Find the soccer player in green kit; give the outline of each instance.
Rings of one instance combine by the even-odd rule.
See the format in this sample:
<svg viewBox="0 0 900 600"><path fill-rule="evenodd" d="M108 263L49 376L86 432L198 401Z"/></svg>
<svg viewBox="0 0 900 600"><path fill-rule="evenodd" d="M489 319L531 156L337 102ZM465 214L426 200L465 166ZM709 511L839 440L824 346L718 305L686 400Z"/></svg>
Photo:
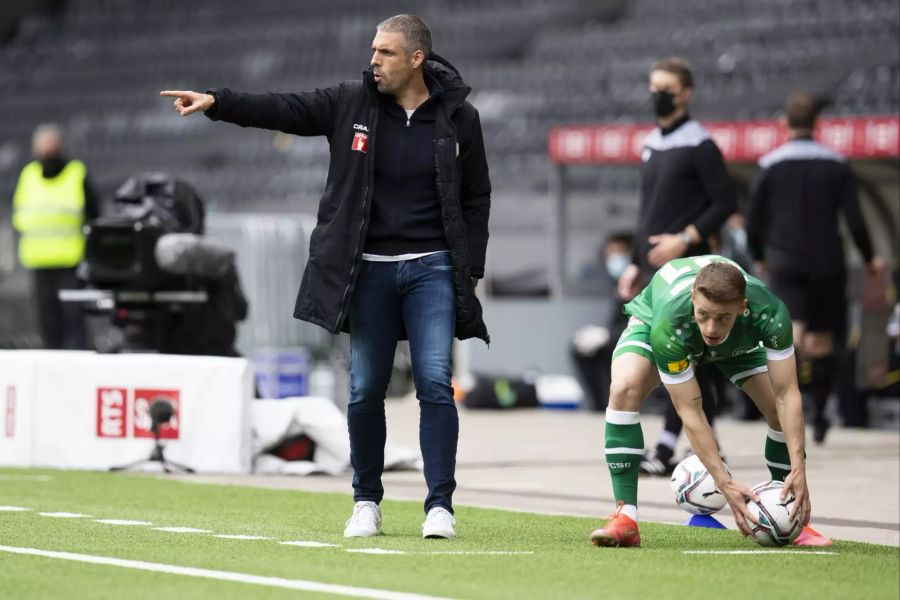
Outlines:
<svg viewBox="0 0 900 600"><path fill-rule="evenodd" d="M748 536L753 519L746 507L746 498L757 499L750 489L732 479L721 460L715 439L703 412L701 395L694 373L694 364L712 363L753 399L768 423L768 432L765 442L765 460L773 479L785 481L785 492L795 496L793 511L806 526L794 543L798 545L831 545L831 541L808 526L811 509L805 471L804 426L801 397L797 381L791 322L787 308L761 281L748 275L732 261L716 255L673 259L658 270L647 287L623 309L631 318L614 351L609 406L606 412L605 453L618 508L607 524L590 535L593 543L599 546L640 546L640 537L637 524L637 482L644 445L638 410L646 396L663 382L684 424L691 446L725 496L740 531Z"/></svg>

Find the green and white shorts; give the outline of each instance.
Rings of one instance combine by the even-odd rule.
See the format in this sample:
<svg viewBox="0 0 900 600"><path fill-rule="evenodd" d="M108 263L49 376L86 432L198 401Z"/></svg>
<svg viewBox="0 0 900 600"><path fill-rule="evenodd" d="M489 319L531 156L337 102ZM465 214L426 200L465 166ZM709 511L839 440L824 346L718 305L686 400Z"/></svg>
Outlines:
<svg viewBox="0 0 900 600"><path fill-rule="evenodd" d="M767 372L768 366L766 351L762 346L750 352L725 359L711 361L730 381L740 388L751 377L757 374ZM638 354L650 360L652 364L656 365L650 342L650 326L644 323L635 317L631 317L626 328L620 337L614 350L612 357L614 359L624 353L633 353Z"/></svg>

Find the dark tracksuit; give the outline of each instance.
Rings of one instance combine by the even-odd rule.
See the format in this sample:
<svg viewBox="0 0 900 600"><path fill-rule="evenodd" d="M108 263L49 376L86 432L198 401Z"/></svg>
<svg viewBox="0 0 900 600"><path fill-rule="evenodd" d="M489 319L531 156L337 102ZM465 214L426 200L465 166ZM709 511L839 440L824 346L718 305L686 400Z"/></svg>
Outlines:
<svg viewBox="0 0 900 600"><path fill-rule="evenodd" d="M711 234L718 233L726 220L737 208L735 191L720 151L704 127L686 115L667 129L658 128L648 136L643 152L641 178L641 210L635 238L634 262L640 266L643 281L649 282L656 268L649 264L647 256L652 247L648 240L649 236L666 233L680 233L691 223L698 229L701 241L687 248L685 256L695 256L709 253L708 239ZM716 396L721 394L722 387L716 380L716 370L701 366L696 372L702 395L704 410L710 423L714 420ZM682 423L670 402L666 408L665 430L677 436L681 433ZM665 458L670 449L661 444L656 450Z"/></svg>

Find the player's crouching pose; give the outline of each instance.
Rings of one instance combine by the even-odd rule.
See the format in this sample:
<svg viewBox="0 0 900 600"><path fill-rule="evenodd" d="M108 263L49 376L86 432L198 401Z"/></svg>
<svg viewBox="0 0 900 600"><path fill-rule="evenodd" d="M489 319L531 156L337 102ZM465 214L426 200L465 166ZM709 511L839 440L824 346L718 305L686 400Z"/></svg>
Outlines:
<svg viewBox="0 0 900 600"><path fill-rule="evenodd" d="M765 446L765 459L773 479L785 481L784 490L796 498L792 512L808 525L811 510L805 470L804 429L801 396L797 382L790 316L785 306L762 282L746 274L733 261L714 255L672 260L662 267L641 294L623 308L631 318L613 353L611 390L606 414L605 453L617 504L617 511L606 526L591 533L591 540L597 546L640 546L637 522L637 490L639 467L644 445L638 410L646 396L662 381L673 401L693 449L727 499L739 529L747 536L754 520L746 506L746 498L757 499L751 490L731 478L722 461L714 437L702 410L701 396L692 365L713 362L732 382L742 388L756 403L769 425ZM807 526L794 543L800 545L831 545L831 541Z"/></svg>

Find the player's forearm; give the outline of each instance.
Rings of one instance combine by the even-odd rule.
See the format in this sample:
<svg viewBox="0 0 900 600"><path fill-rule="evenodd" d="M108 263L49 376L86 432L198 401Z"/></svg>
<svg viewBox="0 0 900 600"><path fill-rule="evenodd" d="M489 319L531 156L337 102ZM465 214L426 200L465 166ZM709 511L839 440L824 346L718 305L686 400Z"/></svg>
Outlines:
<svg viewBox="0 0 900 600"><path fill-rule="evenodd" d="M686 418L682 417L685 433L694 452L710 473L717 485L721 488L731 477L727 471L721 459L716 441L712 429L701 411L700 414Z"/></svg>
<svg viewBox="0 0 900 600"><path fill-rule="evenodd" d="M684 383L665 386L683 423L684 431L694 452L713 477L714 481L721 487L730 477L720 457L717 444L712 430L702 410L702 398L696 380L692 379Z"/></svg>

